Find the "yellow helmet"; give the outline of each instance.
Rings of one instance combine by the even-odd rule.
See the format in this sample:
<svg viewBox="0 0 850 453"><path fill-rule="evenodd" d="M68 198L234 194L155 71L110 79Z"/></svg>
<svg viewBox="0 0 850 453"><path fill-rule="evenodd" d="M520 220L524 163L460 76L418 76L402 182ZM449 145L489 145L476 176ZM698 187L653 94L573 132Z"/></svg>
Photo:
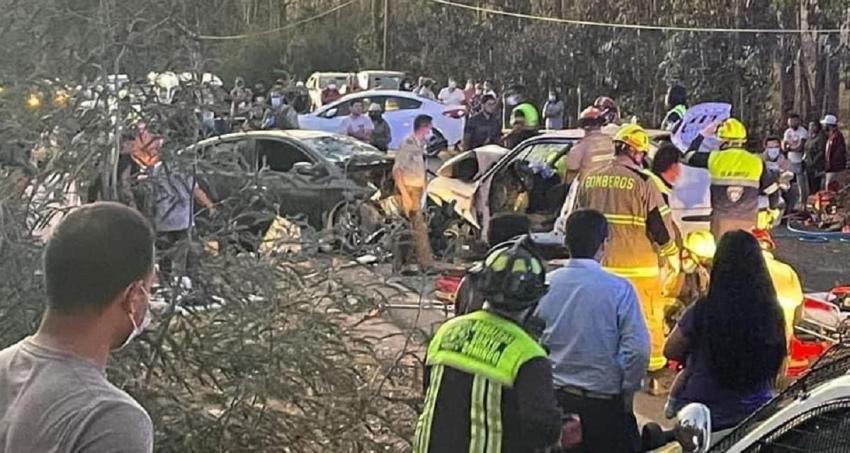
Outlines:
<svg viewBox="0 0 850 453"><path fill-rule="evenodd" d="M706 259L712 258L716 251L716 246L715 239L712 233L708 231L700 230L689 233L686 237L683 244L685 248L695 255L701 258Z"/></svg>
<svg viewBox="0 0 850 453"><path fill-rule="evenodd" d="M730 117L722 122L717 129L717 137L723 142L744 143L747 139L747 132L746 128L742 122L735 118Z"/></svg>
<svg viewBox="0 0 850 453"><path fill-rule="evenodd" d="M626 144L637 152L648 153L650 149L649 137L645 130L640 126L636 124L626 124L618 130L613 139L616 142L620 142Z"/></svg>

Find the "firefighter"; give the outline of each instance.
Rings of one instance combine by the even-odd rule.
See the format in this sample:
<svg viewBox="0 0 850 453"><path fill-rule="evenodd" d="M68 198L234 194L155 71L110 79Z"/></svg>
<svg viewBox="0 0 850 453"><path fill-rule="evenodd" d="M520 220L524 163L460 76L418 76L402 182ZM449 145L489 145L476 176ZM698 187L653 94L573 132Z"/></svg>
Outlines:
<svg viewBox="0 0 850 453"><path fill-rule="evenodd" d="M607 255L602 263L606 270L630 280L636 289L650 334L651 348L649 371L660 371L667 362L662 353L664 338L664 306L666 302L662 295L659 256L668 264L672 273L679 273L679 250L676 243L670 208L664 203L661 193L647 175L642 172L643 160L649 149L649 137L643 128L634 124L627 124L620 128L614 137L615 159L603 167L591 171L581 180L576 199L576 207L594 209L603 213L610 224L611 230Z"/></svg>
<svg viewBox="0 0 850 453"><path fill-rule="evenodd" d="M672 132L676 130L680 122L684 118L688 108L687 103L687 90L680 85L674 85L669 87L668 91L666 95L665 101L669 110L661 124L661 129Z"/></svg>
<svg viewBox="0 0 850 453"><path fill-rule="evenodd" d="M491 453L528 452L541 451L558 443L561 432L561 418L554 392L552 370L545 351L529 332L527 320L546 290L544 261L526 244L527 235L518 240L495 246L476 270L479 274L476 281L486 301L483 309L451 319L438 329L428 345L424 378L426 391L424 408L416 427L413 448L413 453L456 453L474 451Z"/></svg>
<svg viewBox="0 0 850 453"><path fill-rule="evenodd" d="M602 133L601 129L606 123L602 110L594 106L589 106L580 115L578 121L579 126L585 131L585 135L579 142L566 156L563 160L566 168L564 178L566 183L570 183L580 175L594 168L598 168L613 160L614 156L614 145L610 136Z"/></svg>
<svg viewBox="0 0 850 453"><path fill-rule="evenodd" d="M685 155L685 164L708 169L711 180L711 231L717 241L728 231L739 229L750 231L756 228L758 217L758 198L761 193L769 195L778 190L779 186L774 175L766 171L764 163L758 154L752 153L744 148L747 140L747 132L745 127L738 119L728 118L719 124L713 123L702 130L690 145ZM715 133L721 143L719 150L706 153L698 151L704 139Z"/></svg>

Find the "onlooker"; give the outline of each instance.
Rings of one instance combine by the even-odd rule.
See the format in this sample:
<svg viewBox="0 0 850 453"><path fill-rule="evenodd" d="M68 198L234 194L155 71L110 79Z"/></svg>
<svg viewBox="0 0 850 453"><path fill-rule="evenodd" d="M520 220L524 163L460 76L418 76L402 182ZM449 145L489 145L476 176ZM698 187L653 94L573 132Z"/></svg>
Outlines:
<svg viewBox="0 0 850 453"><path fill-rule="evenodd" d="M426 182L426 171L425 162L426 140L432 129L432 118L426 115L419 115L414 119L414 132L404 140L397 151L392 172L395 184L399 194L402 211L411 223L411 230L417 263L420 270L429 270L433 263L428 236L427 226L422 211L422 197ZM410 250L405 246L402 255L402 261L405 266L404 273L416 272L416 267L411 263Z"/></svg>
<svg viewBox="0 0 850 453"><path fill-rule="evenodd" d="M421 97L432 100L437 100L432 88L433 86L433 80L425 78L422 82L417 91L416 94Z"/></svg>
<svg viewBox="0 0 850 453"><path fill-rule="evenodd" d="M463 150L470 150L482 146L490 144L498 144L501 137L501 126L500 121L497 115L498 103L494 97L490 96L483 96L481 111L471 116L465 124L462 145Z"/></svg>
<svg viewBox="0 0 850 453"><path fill-rule="evenodd" d="M547 101L544 105L543 110L543 115L545 122L545 128L552 130L558 130L563 129L565 108L564 102L560 99L556 91L550 90Z"/></svg>
<svg viewBox="0 0 850 453"><path fill-rule="evenodd" d="M336 101L342 97L342 96L335 83L330 83L321 91L320 98L322 105L326 105Z"/></svg>
<svg viewBox="0 0 850 453"><path fill-rule="evenodd" d="M808 133L806 128L802 127L799 115L795 113L789 113L787 120L788 127L785 131L783 138L783 147L791 169L795 176L789 198L788 209L798 209L801 202L805 202L808 196L808 181L805 175L803 163L805 142L808 138Z"/></svg>
<svg viewBox="0 0 850 453"><path fill-rule="evenodd" d="M472 79L468 79L464 91L464 104L468 106L470 102L476 93L476 84Z"/></svg>
<svg viewBox="0 0 850 453"><path fill-rule="evenodd" d="M369 107L369 116L373 124L373 130L371 134L371 138L370 143L381 151L387 151L391 141L391 131L388 123L382 116L382 109L380 104L374 101Z"/></svg>
<svg viewBox="0 0 850 453"><path fill-rule="evenodd" d="M281 91L275 90L270 93L270 107L264 113L262 123L262 129L271 129L290 130L299 128L298 115L294 108L289 104L288 100Z"/></svg>
<svg viewBox="0 0 850 453"><path fill-rule="evenodd" d="M809 124L808 139L805 145L805 166L809 181L809 187L812 192L819 190L823 187L823 176L825 169L825 156L826 134L820 122L812 120Z"/></svg>
<svg viewBox="0 0 850 453"><path fill-rule="evenodd" d="M341 134L350 136L367 143L371 142L371 136L374 127L372 122L369 117L363 115L363 103L359 100L355 100L351 102L349 115L343 119L340 129Z"/></svg>
<svg viewBox="0 0 850 453"><path fill-rule="evenodd" d="M608 238L608 222L603 214L594 210L582 209L571 214L565 223L565 243L571 257L564 266L548 274L549 292L542 298L536 313L547 324L540 341L550 352L557 397L563 412L577 414L581 420L583 452L632 452L638 449L638 428L633 412L633 394L639 389L646 373L650 352L649 336L635 291L629 281L609 273L601 268L600 263L606 251Z"/></svg>
<svg viewBox="0 0 850 453"><path fill-rule="evenodd" d="M231 103L231 116L241 116L246 115L250 108L253 96L253 94L250 89L245 86L245 80L241 77L236 77L234 84L234 88L230 91Z"/></svg>
<svg viewBox="0 0 850 453"><path fill-rule="evenodd" d="M442 89L439 93L438 100L443 103L450 106L462 106L465 101L465 96L464 91L459 88L456 81L450 78L448 82L448 86Z"/></svg>
<svg viewBox="0 0 850 453"><path fill-rule="evenodd" d="M495 90L495 85L493 81L489 80L485 80L482 88L483 90L483 95L486 96L491 96L497 99L498 99L498 95Z"/></svg>
<svg viewBox="0 0 850 453"><path fill-rule="evenodd" d="M762 158L768 171L779 173L791 171L791 163L786 156L782 154L781 144L780 139L776 136L768 136L764 142L764 151L762 154Z"/></svg>
<svg viewBox="0 0 850 453"><path fill-rule="evenodd" d="M295 110L298 114L303 114L310 111L310 98L309 93L303 81L298 81L295 86L292 105Z"/></svg>
<svg viewBox="0 0 850 453"><path fill-rule="evenodd" d="M825 161L825 171L824 188L834 190L840 189L841 185L846 184L845 175L847 167L847 148L844 136L837 127L837 118L830 114L825 116L821 122L825 129L826 140L824 157Z"/></svg>
<svg viewBox="0 0 850 453"><path fill-rule="evenodd" d="M51 236L44 254L44 273L47 296L47 308L37 332L0 352L0 446L7 452L123 452L144 453L153 452L153 425L145 409L126 393L108 382L106 375L106 363L111 352L124 347L145 329L149 321L149 296L154 279L154 234L147 220L134 209L115 203L94 203L76 209L67 214Z"/></svg>
<svg viewBox="0 0 850 453"><path fill-rule="evenodd" d="M707 296L686 311L667 341L664 351L666 357L685 364L685 368L676 379L670 394L667 413L672 414L688 403L701 402L711 409L712 429L717 431L733 427L771 399L771 385L779 372L786 356L786 343L784 317L760 247L755 237L741 229L726 233L720 240L714 259Z"/></svg>
<svg viewBox="0 0 850 453"><path fill-rule="evenodd" d="M153 185L153 194L156 201L154 226L157 233L157 247L159 251L161 278L168 284L174 284L172 277L196 277L195 259L191 243L190 230L194 225L193 200L206 210L208 215L213 218L216 214L216 207L207 194L197 184L190 171L179 164L166 165L160 162L152 170L149 180Z"/></svg>

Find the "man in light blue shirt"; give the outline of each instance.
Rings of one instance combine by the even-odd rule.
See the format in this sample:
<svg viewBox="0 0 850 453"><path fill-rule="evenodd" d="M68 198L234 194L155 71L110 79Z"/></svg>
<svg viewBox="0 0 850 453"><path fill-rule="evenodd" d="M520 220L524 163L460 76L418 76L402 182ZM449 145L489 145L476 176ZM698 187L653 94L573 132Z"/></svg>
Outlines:
<svg viewBox="0 0 850 453"><path fill-rule="evenodd" d="M603 270L599 263L604 255L608 238L608 225L604 216L596 210L576 210L567 220L565 230L565 244L571 255L565 266L548 274L550 289L539 304L536 314L547 323L541 341L550 352L555 386L562 411L577 414L581 417L584 452L636 452L639 438L632 408L633 393L640 388L647 369L650 351L649 336L634 288L628 281Z"/></svg>

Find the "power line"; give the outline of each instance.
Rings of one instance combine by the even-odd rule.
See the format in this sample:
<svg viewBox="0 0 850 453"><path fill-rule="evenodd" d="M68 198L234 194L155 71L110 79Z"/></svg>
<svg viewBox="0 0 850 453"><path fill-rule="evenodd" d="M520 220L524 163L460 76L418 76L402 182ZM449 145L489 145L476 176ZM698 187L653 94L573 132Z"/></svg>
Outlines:
<svg viewBox="0 0 850 453"><path fill-rule="evenodd" d="M216 35L197 35L196 38L203 40L235 40L246 39L265 35L278 33L325 17L337 11L352 5L357 0L349 0L345 2L319 14L295 21L284 26L268 30L258 32L235 35L224 36Z"/></svg>
<svg viewBox="0 0 850 453"><path fill-rule="evenodd" d="M485 7L469 5L449 0L430 0L434 3L478 12L539 21L575 25L625 29L667 31L702 32L709 33L750 33L773 34L799 34L808 33L829 34L838 34L850 32L850 29L811 29L807 30L799 29L739 28L713 28L670 26L612 23L550 17L511 12Z"/></svg>

